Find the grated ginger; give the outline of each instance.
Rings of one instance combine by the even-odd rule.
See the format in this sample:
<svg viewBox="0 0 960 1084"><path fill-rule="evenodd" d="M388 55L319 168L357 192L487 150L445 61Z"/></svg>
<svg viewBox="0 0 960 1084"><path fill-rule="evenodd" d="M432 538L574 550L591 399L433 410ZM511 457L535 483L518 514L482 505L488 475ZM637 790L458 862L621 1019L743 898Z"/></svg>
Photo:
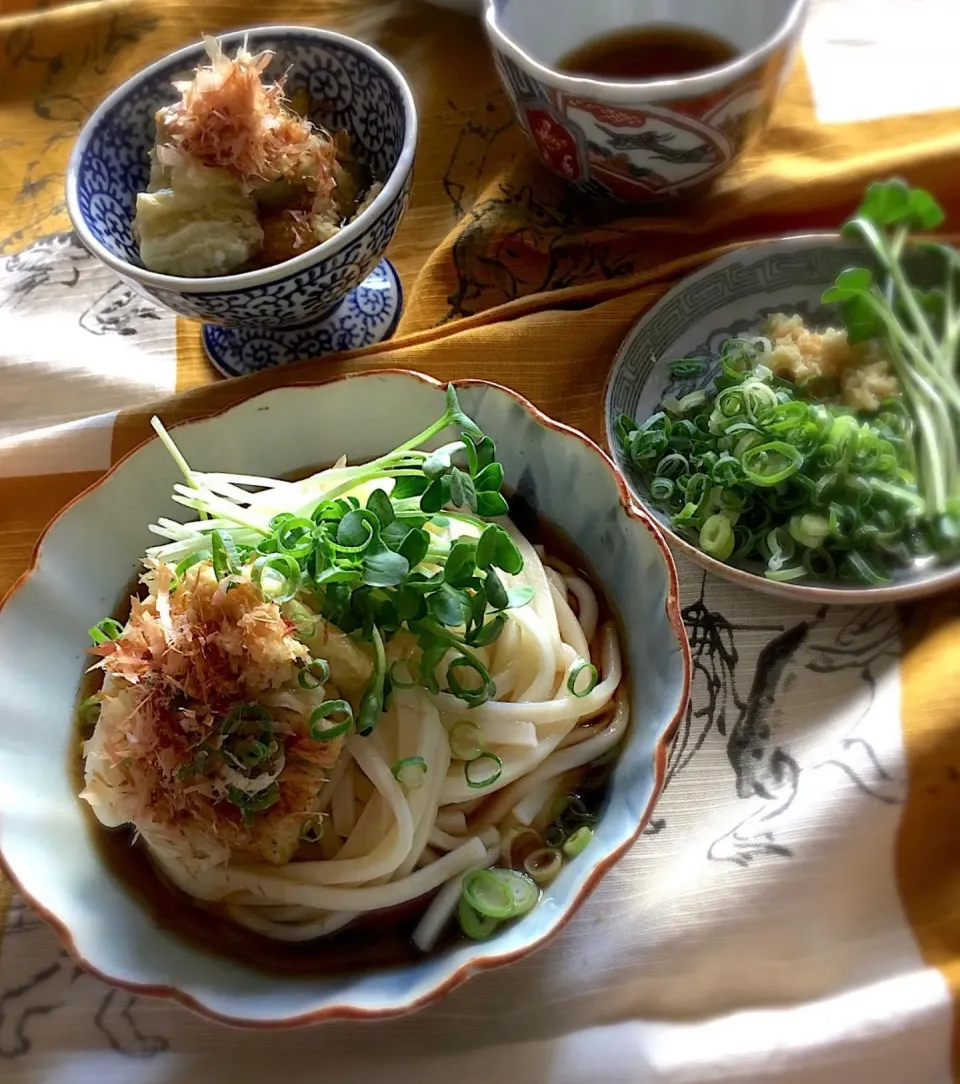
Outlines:
<svg viewBox="0 0 960 1084"><path fill-rule="evenodd" d="M855 410L875 412L883 400L900 394L900 383L875 343L850 344L846 329L827 328L820 332L807 327L802 316L774 313L768 319L763 333L771 340L771 352L763 361L777 375L801 385L816 376L837 380L840 390L839 402Z"/></svg>

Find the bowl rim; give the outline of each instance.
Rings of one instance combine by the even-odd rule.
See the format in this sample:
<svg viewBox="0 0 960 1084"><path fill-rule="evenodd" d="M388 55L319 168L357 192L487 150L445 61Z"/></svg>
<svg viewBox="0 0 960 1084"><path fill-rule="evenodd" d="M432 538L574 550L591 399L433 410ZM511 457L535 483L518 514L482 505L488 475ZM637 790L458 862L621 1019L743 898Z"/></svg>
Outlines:
<svg viewBox="0 0 960 1084"><path fill-rule="evenodd" d="M413 94L405 78L393 61L369 44L335 31L292 24L256 26L215 35L223 46L238 44L250 39L255 44L258 37L311 39L315 42L346 46L356 51L381 70L399 92L403 107L405 127L399 155L381 190L370 204L331 238L299 255L269 267L228 275L201 277L176 276L150 271L115 255L93 235L80 208L77 188L80 161L100 121L115 106L127 98L144 82L175 61L191 67L204 55L204 43L193 43L165 55L133 74L103 100L85 121L71 151L67 166L65 184L67 212L73 227L82 242L96 257L119 273L146 286L184 294L234 293L280 281L308 268L341 249L363 233L399 199L412 169L418 137L418 116Z"/></svg>
<svg viewBox="0 0 960 1084"><path fill-rule="evenodd" d="M398 1006L371 1009L340 1002L288 1016L255 1020L216 1011L178 986L161 983L141 983L115 977L92 963L79 951L67 924L24 889L0 848L0 872L57 936L75 963L102 981L135 995L168 999L216 1023L259 1031L283 1030L333 1021L389 1019L402 1016L437 1002L479 972L502 967L527 956L555 937L580 909L602 879L639 839L662 793L665 782L668 750L690 702L692 682L692 656L681 611L677 568L660 526L634 497L611 457L592 439L574 427L550 417L521 394L501 384L477 378L442 381L418 371L394 366L352 373L344 373L317 380L300 381L250 393L217 410L171 424L168 430L199 424L226 414L236 407L278 390L325 387L345 381L388 375L409 378L440 391L452 384L455 388L483 387L495 389L517 402L541 426L577 440L600 459L614 479L623 513L647 529L665 564L667 587L664 611L680 650L682 674L676 710L656 739L653 754L654 779L651 794L635 826L623 843L592 867L583 884L554 924L530 944L509 952L471 958L421 995ZM40 551L47 536L65 514L108 481L132 457L159 438L150 435L127 452L98 479L66 503L44 527L33 547L29 564L0 599L0 613L39 568Z"/></svg>
<svg viewBox="0 0 960 1084"><path fill-rule="evenodd" d="M671 286L656 303L635 320L619 345L605 383L603 394L605 439L613 460L634 500L645 510L672 544L697 564L723 578L769 595L821 604L862 605L877 605L923 598L947 590L960 584L960 563L918 582L895 583L888 586L862 587L821 586L795 581L780 582L768 579L751 571L715 559L679 535L653 511L654 505L636 490L626 469L621 467L612 426L612 393L614 378L625 361L625 354L639 328L675 299L678 293L712 270L742 254L769 247L788 247L800 249L817 245L855 248L856 244L836 231L812 231L803 233L776 235L747 242L730 249L685 275Z"/></svg>
<svg viewBox="0 0 960 1084"><path fill-rule="evenodd" d="M484 24L493 48L503 52L543 83L569 96L592 97L607 103L627 106L666 100L686 100L708 94L730 83L759 65L800 32L810 0L790 0L790 6L777 29L758 46L722 65L691 75L651 80L605 80L582 76L567 75L535 59L499 25L497 15L497 0L484 0Z"/></svg>

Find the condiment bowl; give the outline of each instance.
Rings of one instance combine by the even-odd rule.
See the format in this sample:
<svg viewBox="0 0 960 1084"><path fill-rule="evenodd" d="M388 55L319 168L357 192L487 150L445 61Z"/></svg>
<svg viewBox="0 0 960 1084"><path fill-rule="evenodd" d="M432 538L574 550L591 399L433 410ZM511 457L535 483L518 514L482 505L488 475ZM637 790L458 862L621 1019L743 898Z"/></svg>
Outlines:
<svg viewBox="0 0 960 1084"><path fill-rule="evenodd" d="M896 572L888 585L871 586L808 578L779 582L765 577L761 562L723 562L712 557L676 531L618 445L615 430L618 417L624 415L641 422L657 411L664 396L682 396L699 388L710 389L720 368L720 351L725 339L762 334L764 320L773 313L801 314L809 327L823 328L841 323L835 307L822 304L821 296L845 268L871 262L866 250L836 234L822 233L773 238L732 250L683 279L634 324L620 348L607 384L605 410L607 441L634 497L660 525L671 545L711 572L750 589L785 598L844 605L883 604L931 595L960 586L960 565L955 560L944 563L927 562ZM916 283L934 285L939 267L937 261L920 251L905 258ZM700 374L689 379L672 376L669 362L682 358L702 359L706 364Z"/></svg>
<svg viewBox="0 0 960 1084"><path fill-rule="evenodd" d="M485 24L499 72L519 122L543 163L581 191L600 198L642 203L695 192L726 170L767 122L799 43L808 0L637 0L628 4L613 0L485 0ZM729 44L736 54L731 61L709 70L648 81L575 76L565 73L559 61L594 38L622 31L664 26L709 34Z"/></svg>
<svg viewBox="0 0 960 1084"><path fill-rule="evenodd" d="M442 951L399 966L320 975L269 973L194 947L136 901L107 863L97 845L70 766L77 759L76 704L85 657L86 630L117 604L151 538L146 525L178 508L168 500L177 469L157 439L142 445L60 513L44 532L28 570L0 606L0 851L13 883L55 929L77 962L107 980L133 992L171 997L215 1019L250 1026L274 1026L398 1014L433 1001L476 972L518 960L558 931L582 904L601 877L638 838L663 784L667 746L688 700L691 660L678 607L676 570L658 529L631 498L612 462L585 436L548 418L511 391L477 380L457 386L462 406L495 441L508 485L525 505L573 541L619 608L632 709L630 728L612 774L593 840L545 890L541 905L485 942L457 941ZM192 465L279 477L347 454L349 461L366 460L394 446L444 413L444 389L428 377L401 371L381 371L309 386L289 386L255 396L219 414L176 427L176 441Z"/></svg>
<svg viewBox="0 0 960 1084"><path fill-rule="evenodd" d="M67 208L81 242L135 289L179 314L204 320L203 341L210 358L226 375L240 375L299 358L363 346L388 336L398 319L401 302L399 281L389 262L380 262L408 204L417 134L417 116L412 93L396 66L370 46L328 30L294 26L267 26L226 34L219 41L230 55L245 42L251 51L271 50L275 55L265 77L276 79L286 73L286 94L307 93L313 120L333 130L346 130L383 188L369 206L328 241L276 266L224 276L189 278L151 272L142 266L132 227L137 193L146 188L157 109L177 99L172 81L188 79L205 57L202 43L184 48L154 63L123 83L96 109L81 130L69 161L66 183Z"/></svg>

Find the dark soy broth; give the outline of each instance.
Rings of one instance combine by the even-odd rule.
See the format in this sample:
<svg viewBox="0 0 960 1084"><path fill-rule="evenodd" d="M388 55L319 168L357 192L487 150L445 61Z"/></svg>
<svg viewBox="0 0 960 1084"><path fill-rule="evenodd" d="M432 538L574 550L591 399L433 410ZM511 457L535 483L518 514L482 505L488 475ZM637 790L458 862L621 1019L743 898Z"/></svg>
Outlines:
<svg viewBox="0 0 960 1084"><path fill-rule="evenodd" d="M133 827L104 828L85 801L79 799L102 860L115 878L160 927L172 932L198 950L235 959L266 972L303 975L356 973L411 964L423 959L423 954L412 944L411 935L432 895L359 918L343 930L313 941L294 943L273 940L233 924L218 905L196 901L171 884L155 868L144 846L135 844ZM563 533L543 521L523 498L506 492L513 521L532 543L544 545L549 555L563 560L579 572L595 590L599 609L598 628L613 618L624 645L623 626L603 588L575 546ZM602 809L612 762L587 770L576 792L592 813ZM84 788L82 749L84 735L78 725L78 740L70 766L77 796ZM112 616L122 624L129 616L129 597L139 592L136 578L129 584ZM103 671L97 670L84 674L78 703L99 690ZM431 953L443 952L462 936L454 918ZM302 478L313 471L300 471L292 478ZM624 657L624 687L629 679Z"/></svg>
<svg viewBox="0 0 960 1084"><path fill-rule="evenodd" d="M728 42L710 33L674 26L661 25L625 29L601 35L589 40L557 61L557 68L570 74L612 79L644 81L683 76L724 65L738 54Z"/></svg>

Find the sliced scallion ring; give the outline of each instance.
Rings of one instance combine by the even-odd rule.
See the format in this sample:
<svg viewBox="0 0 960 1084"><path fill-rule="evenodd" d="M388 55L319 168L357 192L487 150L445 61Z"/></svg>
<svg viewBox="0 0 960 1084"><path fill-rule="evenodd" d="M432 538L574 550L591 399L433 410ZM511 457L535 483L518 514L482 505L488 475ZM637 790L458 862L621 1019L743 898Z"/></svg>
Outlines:
<svg viewBox="0 0 960 1084"><path fill-rule="evenodd" d="M556 825L550 825L543 831L543 842L549 847L561 847L565 841L566 837L563 829Z"/></svg>
<svg viewBox="0 0 960 1084"><path fill-rule="evenodd" d="M561 852L555 848L540 848L527 856L524 861L524 870L536 883L541 885L549 882L559 873L563 863Z"/></svg>
<svg viewBox="0 0 960 1084"><path fill-rule="evenodd" d="M307 843L317 843L322 839L323 833L323 821L321 815L314 815L307 820L301 828L300 833L300 840Z"/></svg>
<svg viewBox="0 0 960 1084"><path fill-rule="evenodd" d="M780 568L775 570L769 569L764 571L765 577L774 581L781 582L786 582L804 577L807 573L806 568L801 565Z"/></svg>
<svg viewBox="0 0 960 1084"><path fill-rule="evenodd" d="M112 618L107 618L88 629L88 633L94 645L99 646L105 643L118 639L123 633L123 627L119 622Z"/></svg>
<svg viewBox="0 0 960 1084"><path fill-rule="evenodd" d="M327 700L312 711L309 722L310 735L313 740L320 742L332 740L346 733L352 726L354 717L352 707L347 701L340 699ZM318 725L324 720L334 718L331 726L325 728Z"/></svg>
<svg viewBox="0 0 960 1084"><path fill-rule="evenodd" d="M595 819L581 798L575 794L567 794L563 814L564 821L572 824L593 823Z"/></svg>
<svg viewBox="0 0 960 1084"><path fill-rule="evenodd" d="M315 636L319 617L307 607L297 600L292 600L283 605L284 617L294 624L297 636L302 640L310 640Z"/></svg>
<svg viewBox="0 0 960 1084"><path fill-rule="evenodd" d="M323 686L330 679L330 671L328 663L322 659L316 659L298 671L298 682L302 688L309 691Z"/></svg>
<svg viewBox="0 0 960 1084"><path fill-rule="evenodd" d="M477 660L465 655L453 658L447 669L447 681L450 693L472 706L476 706L490 699L496 692L489 674ZM462 672L465 677L467 673L476 675L475 679L465 686L457 672Z"/></svg>
<svg viewBox="0 0 960 1084"><path fill-rule="evenodd" d="M264 790L254 794L250 794L230 785L227 789L227 797L229 801L239 807L242 813L245 824L252 825L255 819L254 814L268 809L280 799L279 787L276 781L272 781Z"/></svg>
<svg viewBox="0 0 960 1084"><path fill-rule="evenodd" d="M583 825L568 837L562 847L563 854L568 858L573 858L580 854L592 840L594 833L590 827Z"/></svg>
<svg viewBox="0 0 960 1084"><path fill-rule="evenodd" d="M518 917L530 912L539 900L540 891L536 883L524 873L514 870L495 867L487 871L490 875L501 882L511 894L513 899L513 910L510 917Z"/></svg>
<svg viewBox="0 0 960 1084"><path fill-rule="evenodd" d="M268 601L279 603L293 599L300 585L301 571L299 564L294 558L286 554L273 554L260 557L254 563L252 570L252 578Z"/></svg>
<svg viewBox="0 0 960 1084"><path fill-rule="evenodd" d="M231 734L243 731L248 733L252 731L259 733L265 730L272 731L272 718L269 712L261 705L254 703L237 704L229 711L224 719L221 729L224 734Z"/></svg>
<svg viewBox="0 0 960 1084"><path fill-rule="evenodd" d="M579 660L572 668L567 683L568 690L574 697L581 698L586 697L597 685L599 676L596 666L585 660Z"/></svg>
<svg viewBox="0 0 960 1084"><path fill-rule="evenodd" d="M465 935L474 940L484 940L490 937L500 925L500 921L480 914L461 896L458 906L457 916L461 928Z"/></svg>
<svg viewBox="0 0 960 1084"><path fill-rule="evenodd" d="M424 777L427 771L427 764L422 756L416 755L399 759L393 767L392 773L397 781L404 787L409 790L417 789L423 785Z"/></svg>
<svg viewBox="0 0 960 1084"><path fill-rule="evenodd" d="M464 774L468 786L475 789L480 789L490 786L498 780L502 773L502 761L500 757L490 752L483 752L478 757L464 764Z"/></svg>
<svg viewBox="0 0 960 1084"><path fill-rule="evenodd" d="M454 758L467 762L473 761L482 755L485 750L485 741L483 733L478 724L467 720L462 720L455 723L451 728L448 735L449 744Z"/></svg>
<svg viewBox="0 0 960 1084"><path fill-rule="evenodd" d="M502 920L514 917L516 904L513 889L502 880L494 876L491 870L479 869L467 873L462 880L462 898L478 913L487 917Z"/></svg>
<svg viewBox="0 0 960 1084"><path fill-rule="evenodd" d="M232 573L232 568L229 551L225 542L225 537L217 530L213 530L210 535L212 564L215 576L218 581ZM235 555L237 549L231 542L231 545Z"/></svg>
<svg viewBox="0 0 960 1084"><path fill-rule="evenodd" d="M212 554L210 550L203 549L185 557L178 563L175 569L175 577L179 582L187 570L197 564L212 559Z"/></svg>
<svg viewBox="0 0 960 1084"><path fill-rule="evenodd" d="M310 519L292 517L283 521L277 528L276 540L278 551L299 561L309 555L315 547L316 541L313 534L314 524Z"/></svg>
<svg viewBox="0 0 960 1084"><path fill-rule="evenodd" d="M82 729L89 729L94 727L99 717L101 705L99 694L94 694L84 699L80 704L78 708L78 722Z"/></svg>

